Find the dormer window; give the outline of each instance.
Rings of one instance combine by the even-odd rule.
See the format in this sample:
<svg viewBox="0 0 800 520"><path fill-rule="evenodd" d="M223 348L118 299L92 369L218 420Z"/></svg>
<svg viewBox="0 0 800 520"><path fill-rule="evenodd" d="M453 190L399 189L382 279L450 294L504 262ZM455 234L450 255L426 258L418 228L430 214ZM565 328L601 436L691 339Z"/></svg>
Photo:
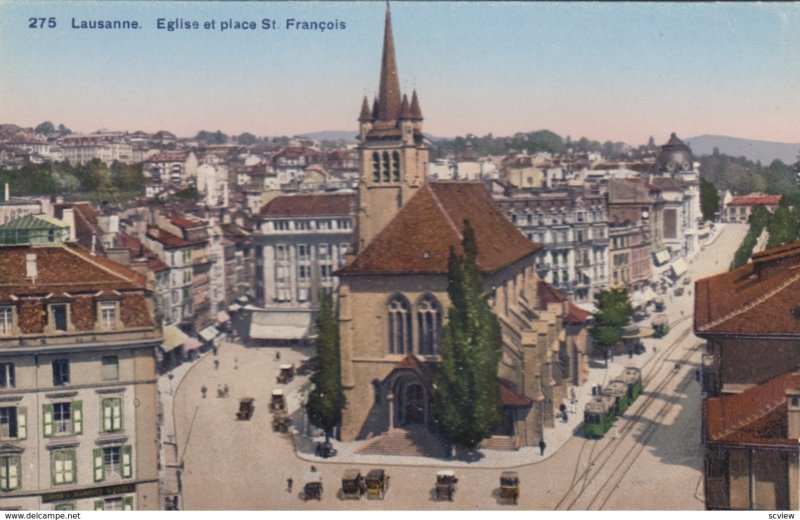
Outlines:
<svg viewBox="0 0 800 520"><path fill-rule="evenodd" d="M7 336L12 335L13 317L13 306L0 306L0 336Z"/></svg>
<svg viewBox="0 0 800 520"><path fill-rule="evenodd" d="M112 330L116 328L117 316L117 302L102 302L99 306L99 315L101 328L107 330Z"/></svg>
<svg viewBox="0 0 800 520"><path fill-rule="evenodd" d="M52 322L52 326L54 330L59 331L65 332L68 330L67 321L67 304L54 304L50 306L50 311Z"/></svg>

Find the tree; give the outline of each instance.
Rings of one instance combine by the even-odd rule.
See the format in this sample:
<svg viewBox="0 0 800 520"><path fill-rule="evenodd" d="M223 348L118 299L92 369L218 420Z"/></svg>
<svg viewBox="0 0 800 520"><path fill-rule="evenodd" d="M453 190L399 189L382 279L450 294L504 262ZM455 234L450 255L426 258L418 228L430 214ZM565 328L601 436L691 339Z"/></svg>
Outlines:
<svg viewBox="0 0 800 520"><path fill-rule="evenodd" d="M37 126L34 131L38 134L48 135L55 131L55 127L51 121L45 121Z"/></svg>
<svg viewBox="0 0 800 520"><path fill-rule="evenodd" d="M251 145L257 142L256 136L250 133L246 132L237 136L236 139L237 144L245 146Z"/></svg>
<svg viewBox="0 0 800 520"><path fill-rule="evenodd" d="M709 221L715 220L716 213L719 211L719 195L714 185L701 177L700 194L701 210L704 220Z"/></svg>
<svg viewBox="0 0 800 520"><path fill-rule="evenodd" d="M622 339L623 330L630 322L633 313L633 309L627 289L621 288L600 291L595 297L595 306L597 310L594 314L594 323L589 330L590 335L594 341L603 351L606 358L615 344Z"/></svg>
<svg viewBox="0 0 800 520"><path fill-rule="evenodd" d="M448 265L448 293L451 303L447 313L448 321L443 330L440 352L441 361L434 371L433 382L433 414L440 434L457 448L470 450L476 448L482 440L490 436L501 419L502 413L497 377L502 345L499 322L490 307L484 292L476 262L477 250L474 233L468 221L464 221L463 244L464 255L459 257L451 247Z"/></svg>
<svg viewBox="0 0 800 520"><path fill-rule="evenodd" d="M316 349L319 361L310 378L312 385L312 389L306 407L309 420L312 424L322 429L325 433L327 443L333 433L333 429L341 423L342 411L346 405L346 400L342 390L338 323L334 307L333 296L328 293L321 293L319 297L320 305L316 320L318 334L316 344Z"/></svg>

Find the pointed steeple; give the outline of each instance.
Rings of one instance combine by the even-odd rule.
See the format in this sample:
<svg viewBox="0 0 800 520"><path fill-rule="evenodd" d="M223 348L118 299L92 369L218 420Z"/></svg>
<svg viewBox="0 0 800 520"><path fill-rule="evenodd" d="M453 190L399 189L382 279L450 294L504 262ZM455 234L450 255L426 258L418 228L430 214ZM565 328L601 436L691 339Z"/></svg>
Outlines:
<svg viewBox="0 0 800 520"><path fill-rule="evenodd" d="M423 118L420 107L418 99L416 90L414 89L412 96L411 107L410 106L411 115L413 120L422 120Z"/></svg>
<svg viewBox="0 0 800 520"><path fill-rule="evenodd" d="M398 118L401 101L399 81L395 57L391 19L391 13L388 0L387 0L385 20L385 27L379 89L379 110L378 119L382 121L393 121Z"/></svg>
<svg viewBox="0 0 800 520"><path fill-rule="evenodd" d="M402 97L402 102L400 107L398 119L405 120L412 119L412 116L409 104L407 95L404 94Z"/></svg>
<svg viewBox="0 0 800 520"><path fill-rule="evenodd" d="M372 116L366 95L365 95L363 99L360 115L358 121L363 122L372 121Z"/></svg>
<svg viewBox="0 0 800 520"><path fill-rule="evenodd" d="M373 100L372 111L371 115L372 117L372 121L377 120L379 112L379 106L377 97L376 96Z"/></svg>

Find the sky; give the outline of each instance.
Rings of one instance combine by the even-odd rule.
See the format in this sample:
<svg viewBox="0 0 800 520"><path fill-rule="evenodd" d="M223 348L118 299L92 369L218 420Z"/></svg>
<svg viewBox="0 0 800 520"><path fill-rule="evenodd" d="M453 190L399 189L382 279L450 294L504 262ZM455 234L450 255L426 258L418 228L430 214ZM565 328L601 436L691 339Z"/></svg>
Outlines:
<svg viewBox="0 0 800 520"><path fill-rule="evenodd" d="M711 134L783 142L800 142L800 3L723 3L391 2L393 26L401 88L418 91L427 133L443 137L472 134L501 136L544 128L566 136L644 144L651 135L661 144L675 131L682 138ZM363 95L373 96L378 87L385 4L381 2L48 2L0 0L0 122L34 127L47 119L81 133L99 130L170 130L181 136L193 136L201 129L274 136L329 130L355 130ZM71 26L89 20L136 20L140 29L79 29ZM287 19L328 22L341 28L323 31L288 29ZM158 18L198 22L201 28L170 31L158 28ZM222 21L255 21L257 28L220 31ZM55 19L56 28L31 28L31 18ZM273 20L278 28L262 29L262 19ZM215 29L202 28L213 19Z"/></svg>

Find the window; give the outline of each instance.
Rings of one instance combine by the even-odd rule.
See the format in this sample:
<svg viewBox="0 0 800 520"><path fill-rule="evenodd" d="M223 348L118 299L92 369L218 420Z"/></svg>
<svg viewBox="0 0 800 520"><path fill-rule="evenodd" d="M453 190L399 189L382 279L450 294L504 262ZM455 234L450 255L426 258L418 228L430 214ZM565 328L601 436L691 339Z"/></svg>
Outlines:
<svg viewBox="0 0 800 520"><path fill-rule="evenodd" d="M326 244L323 244L318 246L318 255L320 259L327 259L330 255L330 246Z"/></svg>
<svg viewBox="0 0 800 520"><path fill-rule="evenodd" d="M304 281L308 279L310 276L310 267L306 265L301 265L299 266L298 267L298 278L300 281Z"/></svg>
<svg viewBox="0 0 800 520"><path fill-rule="evenodd" d="M330 221L328 220L321 220L317 221L317 229L320 230L329 230L330 228Z"/></svg>
<svg viewBox="0 0 800 520"><path fill-rule="evenodd" d="M66 484L75 482L75 451L71 449L65 450L55 450L51 452L52 476L52 481L54 485Z"/></svg>
<svg viewBox="0 0 800 520"><path fill-rule="evenodd" d="M388 304L387 315L389 342L389 352L393 354L398 354L411 353L411 317L410 306L407 299L401 295L395 295Z"/></svg>
<svg viewBox="0 0 800 520"><path fill-rule="evenodd" d="M377 152L373 152L372 157L372 166L373 182L380 183L380 156Z"/></svg>
<svg viewBox="0 0 800 520"><path fill-rule="evenodd" d="M20 457L17 455L2 455L0 458L0 490L5 491L10 491L20 487L20 473L21 466Z"/></svg>
<svg viewBox="0 0 800 520"><path fill-rule="evenodd" d="M116 325L116 302L106 302L100 304L100 311L101 327L105 329L110 330L114 329Z"/></svg>
<svg viewBox="0 0 800 520"><path fill-rule="evenodd" d="M299 221L295 221L295 229L298 230L310 230L310 223L309 221L301 220L297 220Z"/></svg>
<svg viewBox="0 0 800 520"><path fill-rule="evenodd" d="M277 245L275 249L275 259L279 261L283 261L286 260L286 247L283 245Z"/></svg>
<svg viewBox="0 0 800 520"><path fill-rule="evenodd" d="M44 429L43 433L45 437L57 435L77 435L82 433L82 401L73 401L48 404L43 404L43 423Z"/></svg>
<svg viewBox="0 0 800 520"><path fill-rule="evenodd" d="M388 152L384 151L382 155L383 162L382 167L382 179L385 183L390 181L390 157Z"/></svg>
<svg viewBox="0 0 800 520"><path fill-rule="evenodd" d="M288 231L290 228L289 221L278 220L280 221L274 221L274 229L277 231Z"/></svg>
<svg viewBox="0 0 800 520"><path fill-rule="evenodd" d="M437 353L441 336L442 322L442 313L441 306L434 296L426 294L417 306L417 317L418 335L419 353L425 355L432 355Z"/></svg>
<svg viewBox="0 0 800 520"><path fill-rule="evenodd" d="M298 257L300 260L304 260L308 259L309 253L309 248L306 244L301 244L297 246L297 253Z"/></svg>
<svg viewBox="0 0 800 520"><path fill-rule="evenodd" d="M15 368L13 363L0 363L0 388L13 388L15 385Z"/></svg>
<svg viewBox="0 0 800 520"><path fill-rule="evenodd" d="M106 381L117 380L119 379L119 360L118 356L103 356L101 362L102 366L101 371L102 380Z"/></svg>
<svg viewBox="0 0 800 520"><path fill-rule="evenodd" d="M10 306L0 306L0 335L7 336L12 334L13 314L13 308Z"/></svg>
<svg viewBox="0 0 800 520"><path fill-rule="evenodd" d="M64 503L56 504L55 506L55 510L58 511L71 511L75 510L75 503L73 502L66 502Z"/></svg>
<svg viewBox="0 0 800 520"><path fill-rule="evenodd" d="M58 331L67 331L67 304L55 304L51 305L52 323L54 329Z"/></svg>
<svg viewBox="0 0 800 520"><path fill-rule="evenodd" d="M394 182L400 182L400 158L399 153L395 151L392 154L392 177Z"/></svg>
<svg viewBox="0 0 800 520"><path fill-rule="evenodd" d="M129 511L133 510L133 496L128 496L124 497L117 497L95 500L95 510L120 511Z"/></svg>
<svg viewBox="0 0 800 520"><path fill-rule="evenodd" d="M182 253L183 265L189 264L191 261L191 250L183 250Z"/></svg>
<svg viewBox="0 0 800 520"><path fill-rule="evenodd" d="M0 437L7 438L26 439L26 408L22 407L0 407Z"/></svg>
<svg viewBox="0 0 800 520"><path fill-rule="evenodd" d="M190 269L187 269L183 271L183 284L187 284L191 283L192 279L192 273Z"/></svg>
<svg viewBox="0 0 800 520"><path fill-rule="evenodd" d="M95 448L93 452L94 482L99 482L109 478L130 478L133 476L132 471L132 447L129 445L100 448Z"/></svg>
<svg viewBox="0 0 800 520"><path fill-rule="evenodd" d="M338 221L338 225L339 229L343 230L347 230L351 228L351 223L349 219L339 219Z"/></svg>
<svg viewBox="0 0 800 520"><path fill-rule="evenodd" d="M53 385L56 386L66 385L70 383L69 365L69 361L65 359L58 359L52 361L53 377Z"/></svg>
<svg viewBox="0 0 800 520"><path fill-rule="evenodd" d="M122 399L118 397L111 397L107 399L103 399L103 432L116 432L122 430Z"/></svg>

